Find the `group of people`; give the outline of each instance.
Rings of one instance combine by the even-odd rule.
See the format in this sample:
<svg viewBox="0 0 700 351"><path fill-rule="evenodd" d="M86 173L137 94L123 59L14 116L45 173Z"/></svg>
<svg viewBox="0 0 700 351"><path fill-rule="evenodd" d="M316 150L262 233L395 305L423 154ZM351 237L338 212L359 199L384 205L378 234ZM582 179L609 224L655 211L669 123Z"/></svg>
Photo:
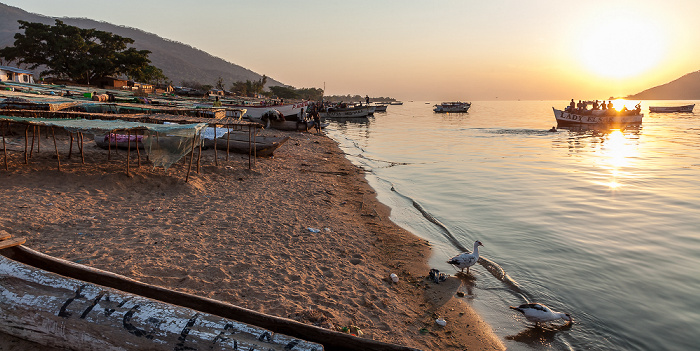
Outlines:
<svg viewBox="0 0 700 351"><path fill-rule="evenodd" d="M565 110L572 113L586 113L586 112L599 110L606 111L610 111L618 114L618 111L614 108L612 100L606 102L604 99L601 103L597 100L593 101L591 110L588 109L589 102L584 102L580 100L576 103L572 98L569 105ZM625 105L619 112L623 112L633 111L637 114L641 112L641 103L639 103L635 106L635 110L628 110Z"/></svg>

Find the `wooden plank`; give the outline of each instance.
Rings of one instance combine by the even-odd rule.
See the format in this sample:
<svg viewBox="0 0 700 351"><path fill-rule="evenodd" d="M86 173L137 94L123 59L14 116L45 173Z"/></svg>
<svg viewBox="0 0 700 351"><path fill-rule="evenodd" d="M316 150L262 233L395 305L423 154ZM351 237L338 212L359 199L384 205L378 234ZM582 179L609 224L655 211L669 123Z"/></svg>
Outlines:
<svg viewBox="0 0 700 351"><path fill-rule="evenodd" d="M12 237L12 235L3 230L0 230L0 240L4 240L8 239Z"/></svg>
<svg viewBox="0 0 700 351"><path fill-rule="evenodd" d="M23 237L18 237L20 238L13 238L0 241L0 249L4 249L7 248L24 244L27 240Z"/></svg>

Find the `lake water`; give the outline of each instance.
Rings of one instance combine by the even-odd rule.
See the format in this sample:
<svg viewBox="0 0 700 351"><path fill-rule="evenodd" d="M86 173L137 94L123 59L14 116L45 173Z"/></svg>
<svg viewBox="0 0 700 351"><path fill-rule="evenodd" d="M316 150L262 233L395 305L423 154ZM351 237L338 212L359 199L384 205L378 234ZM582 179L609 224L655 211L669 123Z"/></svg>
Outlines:
<svg viewBox="0 0 700 351"><path fill-rule="evenodd" d="M573 349L578 350L697 350L700 344L700 114L650 114L647 107L696 103L687 101L643 101L644 121L639 129L577 132L565 130L547 132L555 123L552 107L563 108L568 101L475 101L467 114L433 114L433 104L421 101L389 106L387 111L360 122L332 121L327 130L353 162L367 170L369 183L377 190L381 201L392 207L392 220L430 242L434 248L430 266L454 275L455 269L444 261L481 239L484 245L480 250L481 255L500 266L512 280L512 285L497 278L481 265L472 267L471 272L476 280L472 303L511 350ZM558 311L571 312L575 322L572 328L541 330L531 328L528 322L507 307L526 302L541 302Z"/></svg>

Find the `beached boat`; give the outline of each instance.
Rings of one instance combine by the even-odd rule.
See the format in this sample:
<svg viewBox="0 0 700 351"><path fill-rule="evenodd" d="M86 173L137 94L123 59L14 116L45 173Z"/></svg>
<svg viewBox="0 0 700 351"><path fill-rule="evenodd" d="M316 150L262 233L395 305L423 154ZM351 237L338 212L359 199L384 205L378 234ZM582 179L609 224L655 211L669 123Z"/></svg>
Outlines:
<svg viewBox="0 0 700 351"><path fill-rule="evenodd" d="M264 113L272 109L279 111L284 117L293 116L300 116L302 112L306 110L310 103L309 101L304 101L302 102L293 104L271 105L266 106L258 105L224 105L224 107L245 110L243 114L243 118L261 118Z"/></svg>
<svg viewBox="0 0 700 351"><path fill-rule="evenodd" d="M376 106L360 105L354 105L356 106L340 107L330 107L323 111L319 113L322 118L365 118L374 113L376 109Z"/></svg>
<svg viewBox="0 0 700 351"><path fill-rule="evenodd" d="M692 113L694 108L695 104L691 104L693 105L673 106L651 106L649 107L649 111L655 113L670 113L681 112Z"/></svg>
<svg viewBox="0 0 700 351"><path fill-rule="evenodd" d="M556 121L558 126L574 126L605 127L622 127L630 125L638 125L642 123L643 115L639 109L618 111L614 109L600 110L580 110L576 109L572 110L560 110L553 108Z"/></svg>
<svg viewBox="0 0 700 351"><path fill-rule="evenodd" d="M434 112L439 113L461 113L468 112L469 108L471 107L471 103L463 102L442 102L441 104L435 105Z"/></svg>
<svg viewBox="0 0 700 351"><path fill-rule="evenodd" d="M0 332L48 346L77 350L298 350L314 351L333 350L415 350L410 348L362 338L305 324L289 319L268 315L219 301L143 283L123 276L52 257L20 245L0 249L0 291Z"/></svg>
<svg viewBox="0 0 700 351"><path fill-rule="evenodd" d="M231 132L215 139L211 139L205 138L202 146L206 149L215 147L219 150L221 150L244 154L253 154L259 157L268 157L273 156L274 151L284 144L289 138L289 136L280 137L266 136L251 136L246 132Z"/></svg>
<svg viewBox="0 0 700 351"><path fill-rule="evenodd" d="M128 149L130 148L135 150L137 147L142 150L144 150L143 135L130 135L110 133L111 134L95 134L94 137L95 144L99 147L103 149L117 148L122 149Z"/></svg>

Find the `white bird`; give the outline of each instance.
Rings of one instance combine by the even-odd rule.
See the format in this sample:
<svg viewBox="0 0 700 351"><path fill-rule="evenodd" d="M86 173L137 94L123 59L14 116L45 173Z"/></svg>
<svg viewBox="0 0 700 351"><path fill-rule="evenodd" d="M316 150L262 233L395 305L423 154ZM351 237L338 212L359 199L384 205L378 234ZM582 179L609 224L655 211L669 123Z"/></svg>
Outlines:
<svg viewBox="0 0 700 351"><path fill-rule="evenodd" d="M484 245L480 241L476 240L474 244L473 251L472 253L465 252L451 258L447 263L454 265L458 268L460 268L463 273L465 267L467 269L467 275L469 272L469 267L473 266L478 260L479 256L478 247Z"/></svg>
<svg viewBox="0 0 700 351"><path fill-rule="evenodd" d="M539 303L529 303L527 304L523 304L517 307L510 306L510 308L518 311L522 313L527 320L536 324L548 322L553 321L559 319L563 319L569 322L574 321L569 313L556 312L544 305Z"/></svg>

